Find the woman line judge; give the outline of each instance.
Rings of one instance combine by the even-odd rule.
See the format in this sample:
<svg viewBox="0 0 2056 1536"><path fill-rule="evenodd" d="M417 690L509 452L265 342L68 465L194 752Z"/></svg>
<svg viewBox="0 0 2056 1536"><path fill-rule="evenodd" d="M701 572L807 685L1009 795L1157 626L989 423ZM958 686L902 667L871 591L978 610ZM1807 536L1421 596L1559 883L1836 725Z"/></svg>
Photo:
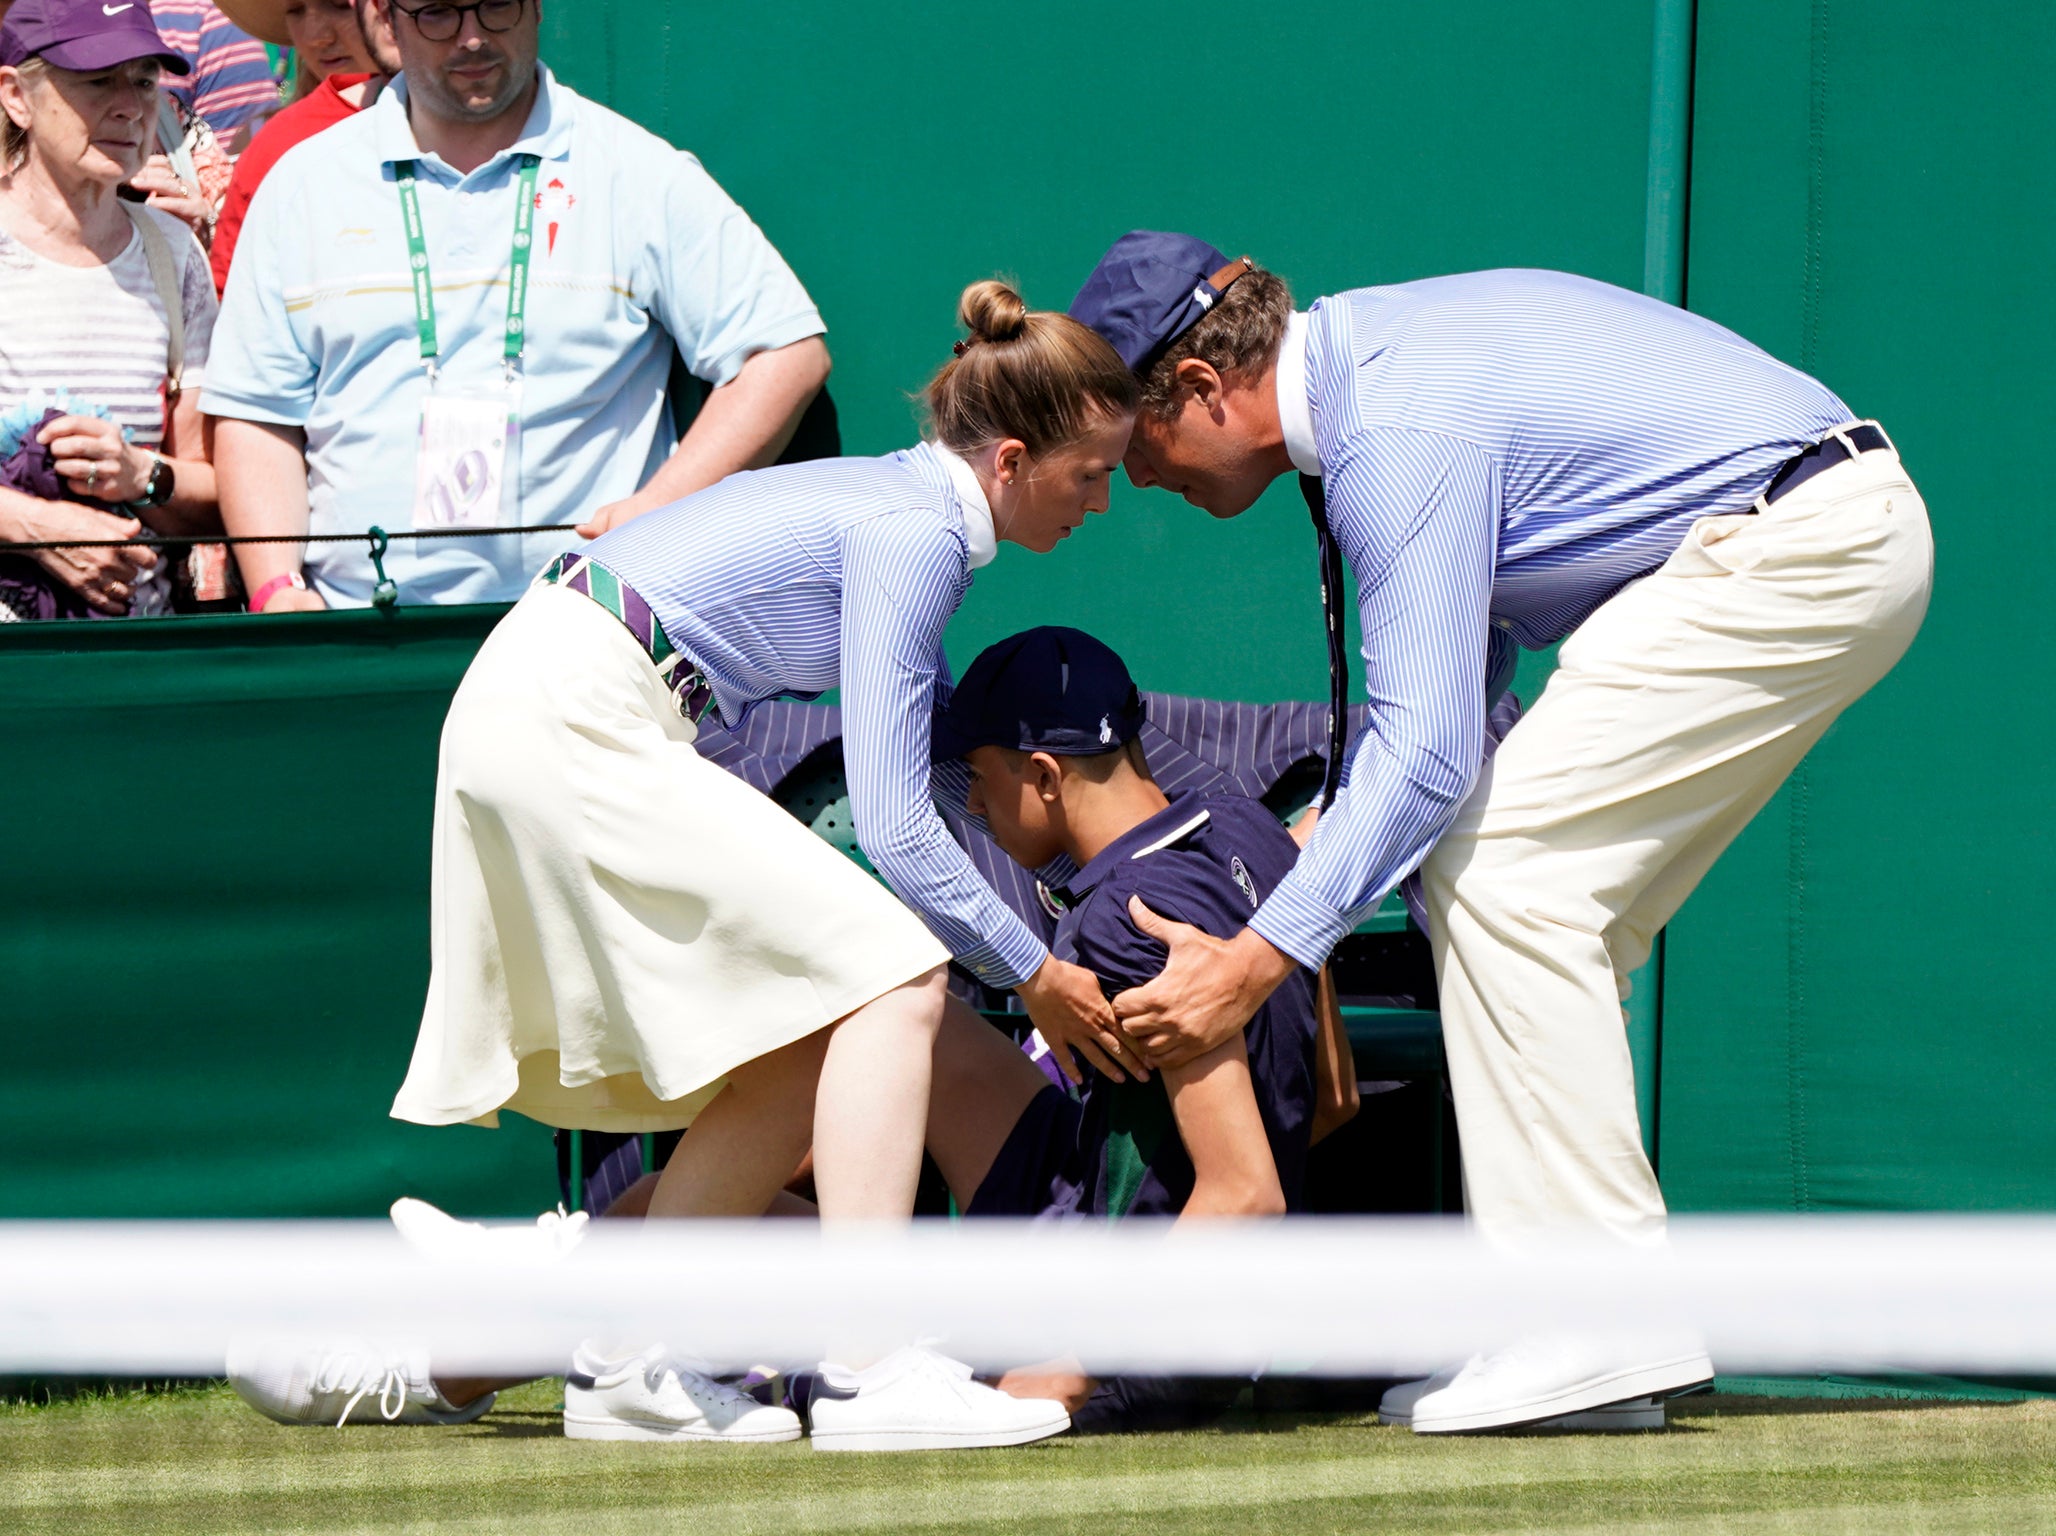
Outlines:
<svg viewBox="0 0 2056 1536"><path fill-rule="evenodd" d="M419 1124L493 1123L504 1108L556 1126L636 1132L691 1126L650 1195L651 1217L759 1215L810 1146L824 1223L911 1217L949 958L1020 997L1047 1039L1114 1051L1114 1017L1091 973L1059 961L983 880L945 829L931 798L930 717L949 689L942 631L999 539L1045 553L1107 504L1138 400L1134 379L1110 345L1061 313L1029 312L1011 287L987 280L965 290L958 314L970 334L925 391L934 439L881 458L826 460L741 474L625 525L552 565L488 638L457 692L442 737L434 845L432 981L412 1065L392 1113ZM907 1346L867 1365L826 1362L809 1416L819 1448L888 1449L1025 1443L1068 1427L1062 1404L1000 1394L933 1349ZM840 688L856 835L894 897L759 792L697 755L693 738L709 713L731 727L757 702ZM792 1439L799 1419L720 1384L706 1366L664 1349L581 1349L566 1387L566 1434L586 1438ZM425 1365L359 1351L349 1362L244 1358L234 1374L246 1397L276 1418L336 1417L368 1374L418 1418L472 1413L483 1384L435 1383Z"/></svg>

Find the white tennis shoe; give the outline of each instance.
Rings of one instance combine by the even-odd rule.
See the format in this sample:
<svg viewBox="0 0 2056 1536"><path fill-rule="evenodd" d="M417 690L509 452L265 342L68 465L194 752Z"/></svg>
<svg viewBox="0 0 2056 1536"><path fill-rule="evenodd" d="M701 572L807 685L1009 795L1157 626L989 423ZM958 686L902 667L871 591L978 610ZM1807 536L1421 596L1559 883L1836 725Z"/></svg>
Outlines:
<svg viewBox="0 0 2056 1536"><path fill-rule="evenodd" d="M803 1430L798 1416L784 1407L767 1405L743 1390L718 1380L704 1364L675 1357L659 1345L622 1360L605 1360L583 1346L574 1357L564 1394L564 1434L570 1439L652 1441L714 1441L728 1443L761 1443L797 1440Z"/></svg>
<svg viewBox="0 0 2056 1536"><path fill-rule="evenodd" d="M375 1423L458 1425L473 1422L492 1408L496 1394L489 1393L461 1407L447 1400L432 1380L425 1348L349 1337L318 1342L276 1339L236 1341L230 1348L226 1371L233 1387L248 1404L267 1417L285 1424Z"/></svg>
<svg viewBox="0 0 2056 1536"><path fill-rule="evenodd" d="M904 1347L863 1371L851 1371L830 1363L822 1366L809 1407L811 1438L821 1451L896 1451L1020 1445L1047 1438L1070 1428L1070 1416L1062 1404L1051 1400L1017 1398L973 1380L971 1368L923 1345Z"/></svg>
<svg viewBox="0 0 2056 1536"><path fill-rule="evenodd" d="M1636 1399L1661 1399L1708 1384L1714 1373L1710 1358L1694 1343L1674 1342L1667 1345L1633 1344L1562 1335L1527 1339L1495 1354L1474 1356L1455 1372L1432 1378L1410 1400L1395 1400L1392 1419L1381 1401L1380 1420L1395 1422L1402 1411L1415 1433L1470 1433L1534 1425L1616 1408L1622 1410L1605 1421L1609 1427L1646 1427L1647 1405L1635 1405ZM1573 1427L1601 1427L1601 1421L1593 1421ZM1396 1387L1386 1398L1406 1390ZM1631 1422L1640 1413L1645 1423Z"/></svg>
<svg viewBox="0 0 2056 1536"><path fill-rule="evenodd" d="M1644 1396L1534 1423L1531 1428L1607 1433L1664 1429L1668 1423L1664 1398ZM1394 1385L1380 1399L1378 1418L1381 1424L1412 1428L1414 1405L1428 1392L1448 1386L1455 1378L1459 1368L1452 1368L1434 1377Z"/></svg>
<svg viewBox="0 0 2056 1536"><path fill-rule="evenodd" d="M426 1201L404 1196L392 1204L389 1215L401 1235L417 1252L437 1259L489 1259L527 1266L551 1264L569 1255L585 1237L589 1219L587 1212L567 1213L561 1208L541 1214L533 1223L491 1225L457 1218Z"/></svg>

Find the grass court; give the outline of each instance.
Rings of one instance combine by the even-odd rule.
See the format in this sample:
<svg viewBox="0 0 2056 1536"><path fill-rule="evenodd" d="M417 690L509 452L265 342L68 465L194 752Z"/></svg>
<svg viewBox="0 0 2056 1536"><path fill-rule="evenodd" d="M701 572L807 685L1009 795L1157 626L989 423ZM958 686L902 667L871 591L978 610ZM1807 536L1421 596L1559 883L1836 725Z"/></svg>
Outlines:
<svg viewBox="0 0 2056 1536"><path fill-rule="evenodd" d="M1668 1431L1635 1435L1424 1439L1361 1417L1244 1415L1211 1432L1057 1440L1023 1450L843 1457L814 1454L805 1443L754 1449L573 1444L559 1434L557 1382L512 1391L486 1420L464 1429L286 1428L258 1419L223 1385L0 1405L0 1528L13 1533L363 1532L782 1533L882 1530L1132 1533L1426 1531L1929 1533L2056 1530L2056 1401L1933 1404L1701 1397L1674 1404Z"/></svg>

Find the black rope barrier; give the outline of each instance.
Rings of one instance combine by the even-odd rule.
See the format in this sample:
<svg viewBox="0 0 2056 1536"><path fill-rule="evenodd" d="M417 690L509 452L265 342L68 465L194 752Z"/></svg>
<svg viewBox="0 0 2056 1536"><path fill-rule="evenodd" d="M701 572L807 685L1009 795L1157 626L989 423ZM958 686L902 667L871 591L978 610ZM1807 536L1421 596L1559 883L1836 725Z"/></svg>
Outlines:
<svg viewBox="0 0 2056 1536"><path fill-rule="evenodd" d="M367 543L368 548L381 547L382 542L442 538L483 538L568 531L569 525L513 526L474 528L432 529L388 533L378 528L351 533L250 535L206 534L169 535L146 532L126 538L44 540L40 541L0 541L0 554L64 548L117 548L148 544L167 546L213 544Z"/></svg>

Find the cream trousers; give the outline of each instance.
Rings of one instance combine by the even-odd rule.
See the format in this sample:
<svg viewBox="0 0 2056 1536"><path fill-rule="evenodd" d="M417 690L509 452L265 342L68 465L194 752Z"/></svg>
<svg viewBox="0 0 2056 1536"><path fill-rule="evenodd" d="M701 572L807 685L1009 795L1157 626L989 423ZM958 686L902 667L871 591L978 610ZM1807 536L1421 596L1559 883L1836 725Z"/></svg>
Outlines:
<svg viewBox="0 0 2056 1536"><path fill-rule="evenodd" d="M1467 1208L1487 1236L1516 1242L1540 1228L1598 1228L1635 1243L1661 1241L1666 1209L1642 1145L1621 1004L1654 939L1713 863L1843 710L1883 677L1909 646L1927 607L1934 558L1926 508L1894 453L1879 450L1825 471L1758 513L1701 518L1665 566L1611 598L1568 639L1542 696L1511 731L1423 868L1451 1080L1462 1142Z"/></svg>

